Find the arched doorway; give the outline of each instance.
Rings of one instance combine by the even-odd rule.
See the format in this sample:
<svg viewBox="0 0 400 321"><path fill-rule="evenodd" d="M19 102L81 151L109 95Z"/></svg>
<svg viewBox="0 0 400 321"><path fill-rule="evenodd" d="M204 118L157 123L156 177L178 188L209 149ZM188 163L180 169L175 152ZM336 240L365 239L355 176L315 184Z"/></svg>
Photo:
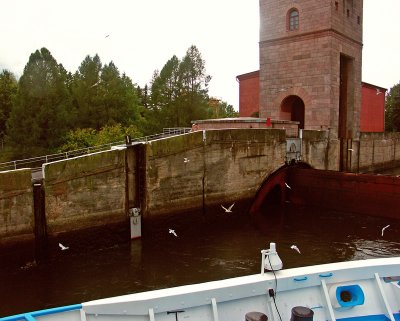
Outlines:
<svg viewBox="0 0 400 321"><path fill-rule="evenodd" d="M283 100L281 104L280 115L280 119L283 120L287 120L296 121L300 122L299 127L299 129L304 129L304 115L305 105L302 99L298 96L294 95L289 95L291 96L288 96Z"/></svg>

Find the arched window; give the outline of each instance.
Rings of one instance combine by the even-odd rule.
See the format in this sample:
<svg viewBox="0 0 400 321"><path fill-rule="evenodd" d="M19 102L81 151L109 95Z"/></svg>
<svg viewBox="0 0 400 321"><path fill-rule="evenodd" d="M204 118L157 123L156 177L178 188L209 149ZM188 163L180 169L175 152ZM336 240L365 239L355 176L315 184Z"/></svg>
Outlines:
<svg viewBox="0 0 400 321"><path fill-rule="evenodd" d="M291 31L298 30L299 26L299 13L297 9L293 9L289 11L288 20L288 29Z"/></svg>

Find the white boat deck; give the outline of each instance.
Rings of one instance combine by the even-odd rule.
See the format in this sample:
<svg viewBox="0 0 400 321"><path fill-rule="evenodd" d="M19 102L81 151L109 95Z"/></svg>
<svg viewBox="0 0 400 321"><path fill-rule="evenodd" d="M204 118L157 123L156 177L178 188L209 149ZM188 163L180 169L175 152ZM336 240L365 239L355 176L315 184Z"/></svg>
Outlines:
<svg viewBox="0 0 400 321"><path fill-rule="evenodd" d="M92 320L107 321L112 320L153 321L243 321L247 312L256 311L267 315L269 321L291 320L292 308L298 306L306 307L313 312L313 320L318 321L332 320L371 321L400 321L400 257L398 258L385 258L329 264L283 270L223 280L177 287L96 300L69 307L39 311L0 319L0 321L33 320L88 321ZM352 292L352 301L341 301L337 293L344 290Z"/></svg>

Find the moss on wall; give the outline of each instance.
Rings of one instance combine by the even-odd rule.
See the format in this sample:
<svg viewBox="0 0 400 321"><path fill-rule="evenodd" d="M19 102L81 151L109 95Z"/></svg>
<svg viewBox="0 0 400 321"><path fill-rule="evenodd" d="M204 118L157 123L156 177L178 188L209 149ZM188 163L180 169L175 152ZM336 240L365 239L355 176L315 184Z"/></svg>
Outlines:
<svg viewBox="0 0 400 321"><path fill-rule="evenodd" d="M0 243L7 241L8 238L12 238L16 239L21 238L33 238L33 226L34 222L33 203L33 191L31 179L31 169L21 169L12 171L0 172Z"/></svg>
<svg viewBox="0 0 400 321"><path fill-rule="evenodd" d="M127 220L126 209L126 184L125 161L125 150L112 150L107 152L97 153L45 165L45 177L44 182L46 198L46 214L49 234L70 230L79 229Z"/></svg>

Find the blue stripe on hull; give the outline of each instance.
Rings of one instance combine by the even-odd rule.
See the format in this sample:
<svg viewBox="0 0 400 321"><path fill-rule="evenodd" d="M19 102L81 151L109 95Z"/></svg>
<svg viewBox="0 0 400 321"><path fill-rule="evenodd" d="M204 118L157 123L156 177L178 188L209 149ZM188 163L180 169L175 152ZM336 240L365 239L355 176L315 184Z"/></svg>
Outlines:
<svg viewBox="0 0 400 321"><path fill-rule="evenodd" d="M338 321L390 321L390 319L383 314L379 314L381 315L373 315L357 317L344 318L336 319ZM396 321L400 321L400 313L396 313L393 315Z"/></svg>
<svg viewBox="0 0 400 321"><path fill-rule="evenodd" d="M60 307L41 310L36 311L27 313L10 316L2 318L0 318L0 321L16 321L21 320L32 321L36 321L35 317L42 316L59 313L65 312L67 311L78 310L82 308L82 304L75 304L77 305L72 305Z"/></svg>

